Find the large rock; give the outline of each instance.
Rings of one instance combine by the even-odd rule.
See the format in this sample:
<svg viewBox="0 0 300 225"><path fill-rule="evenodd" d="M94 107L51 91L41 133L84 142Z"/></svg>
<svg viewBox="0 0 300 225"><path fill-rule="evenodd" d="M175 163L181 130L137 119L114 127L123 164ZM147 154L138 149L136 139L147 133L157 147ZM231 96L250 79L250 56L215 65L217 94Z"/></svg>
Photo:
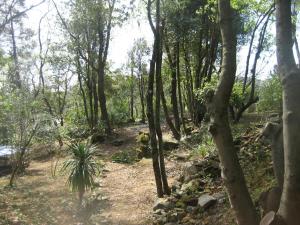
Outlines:
<svg viewBox="0 0 300 225"><path fill-rule="evenodd" d="M171 202L167 200L169 199L159 198L155 203L153 207L153 211L160 210L158 209L168 210L172 208L174 208L175 205Z"/></svg>
<svg viewBox="0 0 300 225"><path fill-rule="evenodd" d="M204 194L200 196L198 200L198 205L204 209L207 209L215 204L217 201L213 196L206 194Z"/></svg>
<svg viewBox="0 0 300 225"><path fill-rule="evenodd" d="M201 191L203 191L203 186L205 185L205 181L204 183L201 179L195 179L188 182L189 183L184 183L181 187L181 191L185 192L186 193L195 193Z"/></svg>

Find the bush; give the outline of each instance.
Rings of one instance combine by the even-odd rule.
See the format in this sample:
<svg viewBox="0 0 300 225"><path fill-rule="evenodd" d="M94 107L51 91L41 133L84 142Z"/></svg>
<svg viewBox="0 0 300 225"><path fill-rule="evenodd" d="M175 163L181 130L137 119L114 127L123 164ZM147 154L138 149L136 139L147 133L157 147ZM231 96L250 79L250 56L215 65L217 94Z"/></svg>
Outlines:
<svg viewBox="0 0 300 225"><path fill-rule="evenodd" d="M94 178L100 171L100 164L95 160L95 156L96 150L94 146L88 146L84 144L78 143L76 144L72 144L69 149L72 158L66 160L63 164L62 171L67 171L68 175L68 183L73 191L78 192L79 200L79 204L82 205L83 196L86 190L91 189L94 185Z"/></svg>
<svg viewBox="0 0 300 225"><path fill-rule="evenodd" d="M279 111L279 113L282 109L282 88L279 77L276 73L269 78L264 81L263 82L261 87L259 93L260 100L258 104L258 111L262 112L271 111Z"/></svg>

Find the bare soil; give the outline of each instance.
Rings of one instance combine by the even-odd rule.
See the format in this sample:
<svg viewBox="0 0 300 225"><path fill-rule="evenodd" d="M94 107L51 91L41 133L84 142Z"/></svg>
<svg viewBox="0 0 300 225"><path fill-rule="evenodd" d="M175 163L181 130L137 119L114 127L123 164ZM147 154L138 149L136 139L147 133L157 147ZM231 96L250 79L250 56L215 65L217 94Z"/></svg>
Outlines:
<svg viewBox="0 0 300 225"><path fill-rule="evenodd" d="M71 193L66 183L66 177L58 171L55 177L52 176L52 171L55 160L49 159L42 161L33 161L23 176L19 177L14 188L7 188L8 177L0 177L0 224L7 225L13 224L24 225L30 224L37 225L70 225L74 224L125 225L144 225L151 224L151 213L153 204L156 198L156 190L152 167L152 161L149 159L144 159L132 165L113 163L109 160L109 156L119 151L125 150L129 148L136 147L136 143L135 139L139 131L147 129L146 125L140 125L119 129L117 138L124 140L124 144L120 146L114 146L109 141L103 144L99 145L99 150L105 158L105 172L97 180L101 184L94 190L86 193L85 198L88 205L85 211L79 211L76 193ZM170 183L174 179L171 177L176 175L176 167L175 162L166 161L167 171L171 174ZM99 202L95 200L98 195L102 196Z"/></svg>

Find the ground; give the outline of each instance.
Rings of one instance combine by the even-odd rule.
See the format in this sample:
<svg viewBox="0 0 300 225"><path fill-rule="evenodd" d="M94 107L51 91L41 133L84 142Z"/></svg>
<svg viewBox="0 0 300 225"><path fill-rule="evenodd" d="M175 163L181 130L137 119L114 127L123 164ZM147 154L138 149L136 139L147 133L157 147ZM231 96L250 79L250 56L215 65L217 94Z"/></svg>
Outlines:
<svg viewBox="0 0 300 225"><path fill-rule="evenodd" d="M118 153L127 151L136 148L138 144L136 138L140 131L147 131L147 125L134 125L116 130L117 135L98 146L99 158L104 165L102 173L96 179L97 187L85 194L85 209L78 210L78 199L76 193L72 193L67 186L65 174L60 173L59 168L64 158L59 159L55 177L53 173L57 160L56 158L41 159L32 161L25 174L17 179L16 186L12 188L7 187L9 177L0 177L0 225L101 225L148 225L152 224L153 205L157 198L151 159L144 159L130 164L118 163L113 162L112 156ZM257 139L263 123L259 117L260 124L252 124L252 120L259 121L255 118L233 128L235 140L240 142L240 150L239 155L252 196L256 204L262 191L266 190L274 184L269 150L266 146L262 146ZM231 225L235 224L234 216L227 200L224 204L219 205L200 215L199 224L214 225ZM198 153L203 154L203 150L214 149L211 139L197 131L190 140L183 142L179 150L184 154L175 153L179 156L186 156L185 147L190 148L192 142L201 143L202 148L196 148ZM168 157L165 162L170 185L172 185L179 176L184 162L177 160L173 157ZM223 189L223 185L219 183L213 184L206 187L207 191ZM170 134L164 131L164 139L170 139ZM193 150L189 152L193 157L186 160L187 163L194 157ZM115 144L114 140L121 140L121 144Z"/></svg>
<svg viewBox="0 0 300 225"><path fill-rule="evenodd" d="M15 187L11 189L7 187L8 177L4 177L0 178L0 224L31 224L36 225L41 224L55 224L59 225L72 224L79 224L88 219L89 217L90 223L104 224L115 225L142 225L151 224L150 220L153 204L156 198L156 191L152 167L152 161L149 159L145 159L133 164L124 164L114 163L109 160L111 155L119 151L135 147L137 143L135 139L139 132L148 128L144 125L140 125L119 129L117 138L124 140L124 144L120 146L115 146L108 142L98 146L105 165L103 174L95 180L99 182L99 187L86 195L86 201L92 204L96 194L101 194L100 200L96 205L92 205L93 210L77 215L77 196L68 189L65 176L58 172L53 177L53 169L56 162L55 158L39 161L32 161L25 174L18 179ZM176 163L166 160L167 173L171 174L170 179L172 182L172 176ZM59 164L64 159L60 159Z"/></svg>

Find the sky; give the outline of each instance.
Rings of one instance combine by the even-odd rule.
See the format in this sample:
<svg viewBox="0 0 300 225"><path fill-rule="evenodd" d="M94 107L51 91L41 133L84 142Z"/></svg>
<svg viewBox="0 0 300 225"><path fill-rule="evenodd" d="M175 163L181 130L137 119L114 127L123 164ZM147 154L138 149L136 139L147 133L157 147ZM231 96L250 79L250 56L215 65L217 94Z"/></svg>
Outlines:
<svg viewBox="0 0 300 225"><path fill-rule="evenodd" d="M108 59L111 63L112 69L120 68L127 63L127 53L132 47L135 39L143 37L147 40L149 46L152 46L153 40L153 35L149 25L145 18L139 20L139 26L136 19L131 18L126 22L121 27L117 26L112 29L112 37L110 45ZM48 22L44 21L42 28L44 30L50 30L50 35L55 36L55 31L56 27L54 20L56 17L56 11L52 3L49 1L37 7L28 12L28 17L25 22L25 26L27 26L37 32L40 18L48 11ZM264 79L268 77L273 68L276 63L275 47L268 52L263 53L262 60L259 60L257 71L258 71L258 79ZM244 73L245 65L246 58L248 50L248 46L243 46L238 52L237 58L238 64L237 75L240 75ZM27 0L27 6L35 4L41 0ZM63 7L62 2L64 0L54 0L61 8ZM269 29L275 36L275 28L273 24ZM122 0L122 4L124 2L130 0ZM142 0L136 0L137 4Z"/></svg>

